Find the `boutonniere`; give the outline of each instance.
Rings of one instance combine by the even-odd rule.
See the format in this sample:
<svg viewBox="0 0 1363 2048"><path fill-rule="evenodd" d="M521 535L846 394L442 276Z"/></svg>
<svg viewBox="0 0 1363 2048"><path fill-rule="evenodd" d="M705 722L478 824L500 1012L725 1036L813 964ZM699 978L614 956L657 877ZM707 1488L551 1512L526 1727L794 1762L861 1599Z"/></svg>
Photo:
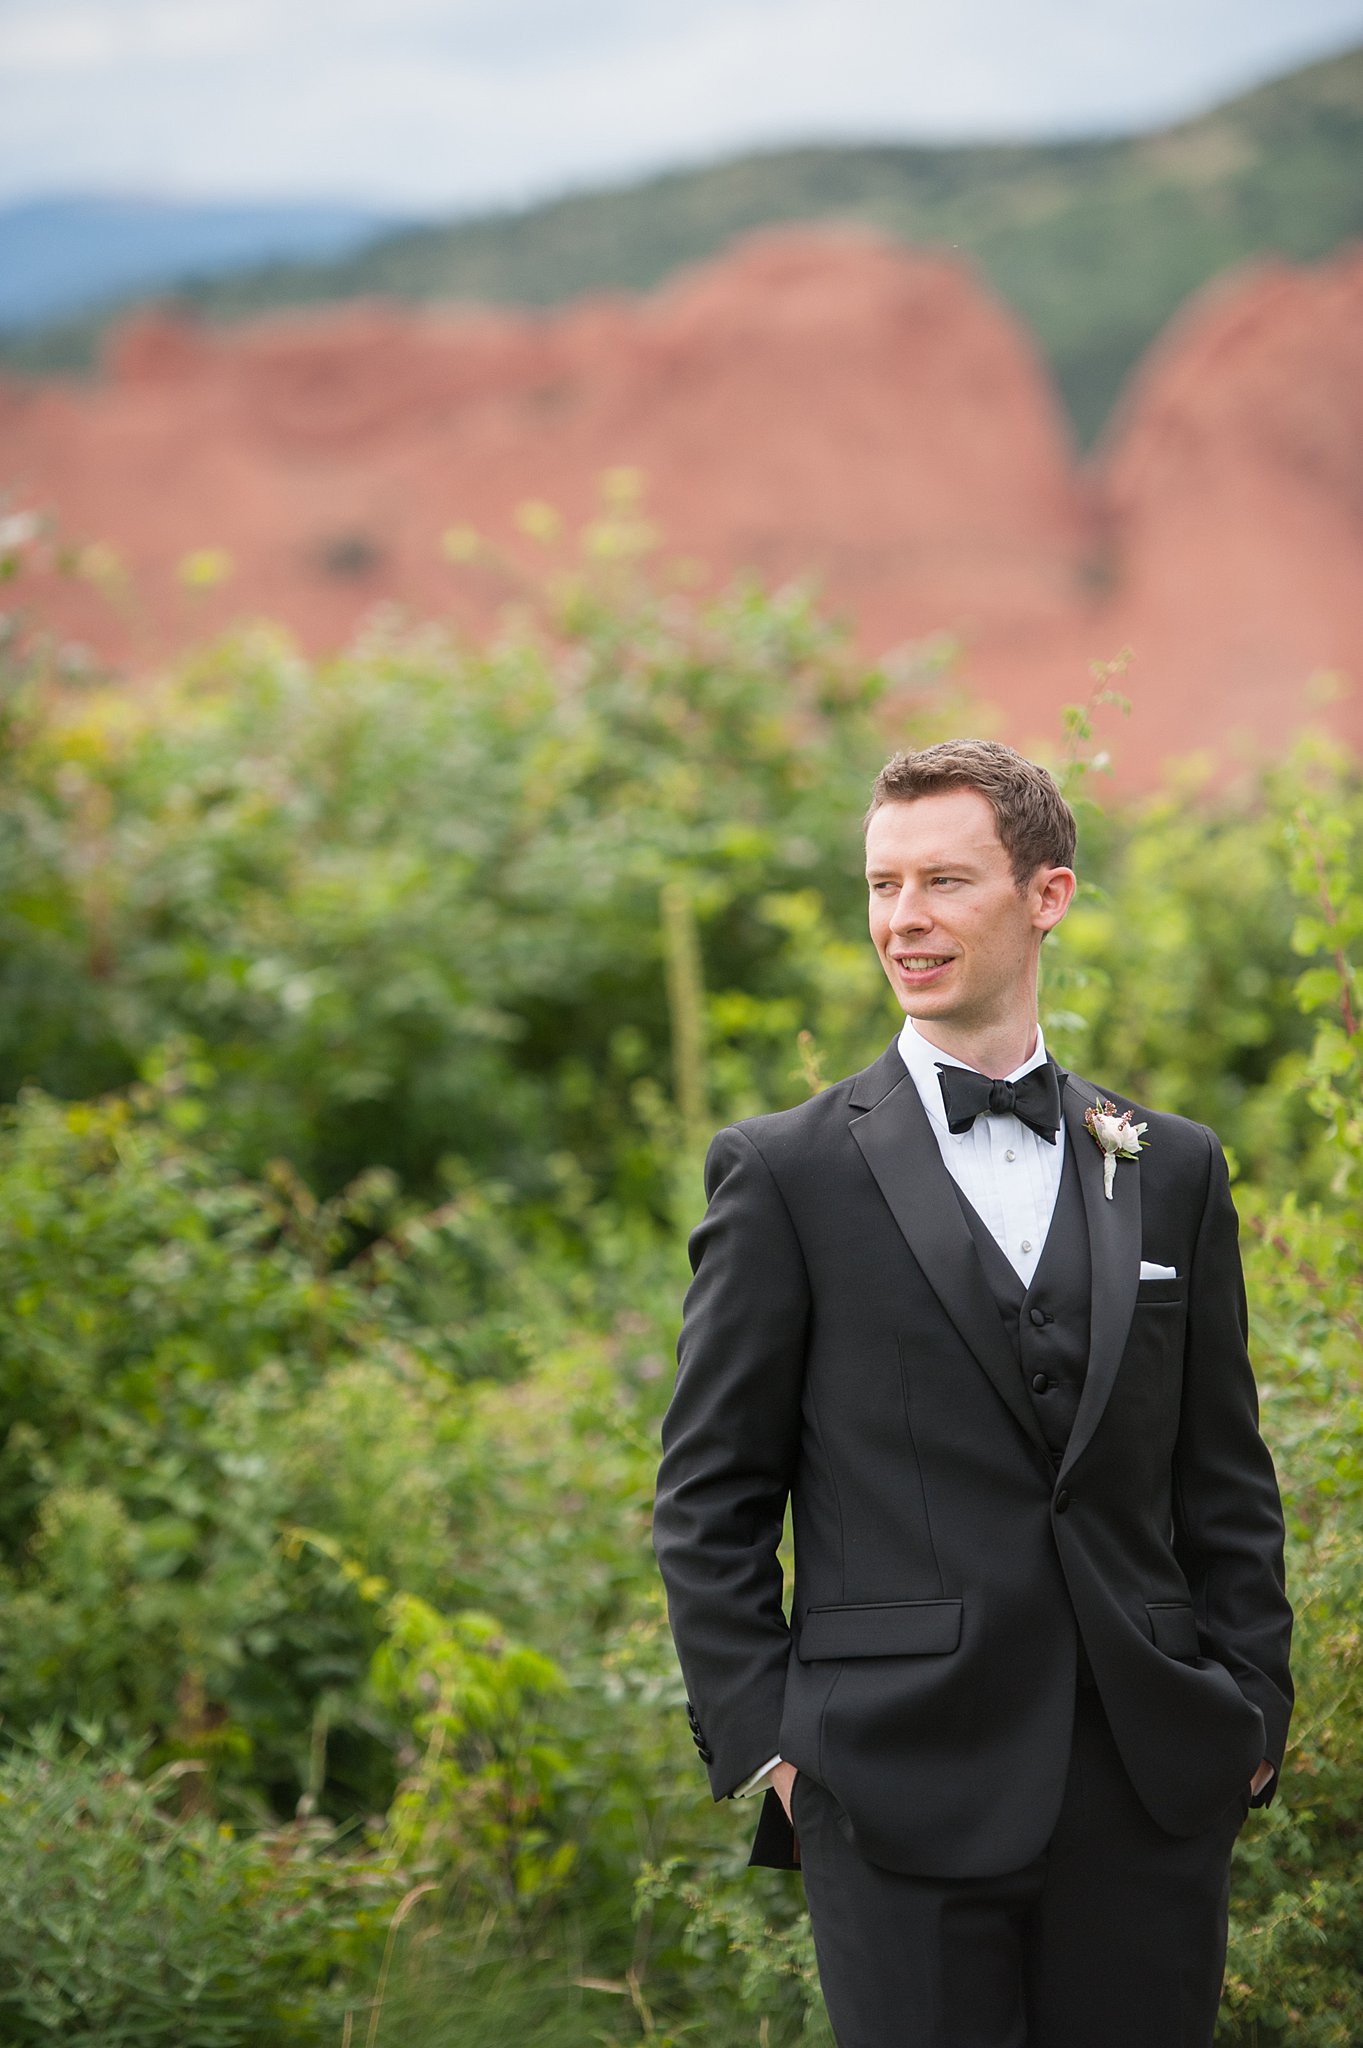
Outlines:
<svg viewBox="0 0 1363 2048"><path fill-rule="evenodd" d="M1116 1165L1119 1159L1136 1157L1143 1148L1141 1136L1147 1128L1147 1123L1132 1124L1132 1110L1118 1113L1115 1104L1107 1100L1101 1100L1099 1105L1085 1109L1085 1124L1103 1153L1104 1190L1107 1199L1112 1200Z"/></svg>

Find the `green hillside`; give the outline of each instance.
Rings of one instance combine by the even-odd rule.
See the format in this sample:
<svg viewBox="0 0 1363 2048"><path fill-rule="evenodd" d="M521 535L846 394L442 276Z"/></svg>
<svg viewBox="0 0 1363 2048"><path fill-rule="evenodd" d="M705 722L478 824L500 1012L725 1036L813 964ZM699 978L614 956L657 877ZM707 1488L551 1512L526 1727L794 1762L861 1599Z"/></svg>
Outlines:
<svg viewBox="0 0 1363 2048"><path fill-rule="evenodd" d="M285 305L370 294L547 304L600 287L646 288L680 265L707 256L736 234L771 222L842 219L871 223L918 245L953 248L969 255L1033 330L1049 359L1082 441L1092 441L1132 365L1181 301L1217 273L1266 251L1314 261L1363 231L1363 51L1362 47L1288 75L1188 122L1141 136L1046 145L817 147L777 150L657 177L626 188L582 193L517 212L387 234L348 259L320 264L280 266L184 289L177 297L213 319L230 319ZM100 326L88 323L29 337L3 352L10 365L36 371L91 362Z"/></svg>

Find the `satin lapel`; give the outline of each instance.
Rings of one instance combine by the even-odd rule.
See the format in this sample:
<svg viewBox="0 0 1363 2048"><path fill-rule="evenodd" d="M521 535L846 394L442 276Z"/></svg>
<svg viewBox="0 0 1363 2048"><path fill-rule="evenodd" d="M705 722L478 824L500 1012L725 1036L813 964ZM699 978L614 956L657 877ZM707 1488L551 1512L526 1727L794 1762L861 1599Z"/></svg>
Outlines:
<svg viewBox="0 0 1363 2048"><path fill-rule="evenodd" d="M1067 1139L1075 1148L1088 1228L1092 1275L1090 1345L1086 1378L1062 1468L1066 1472L1090 1441L1110 1394L1123 1355L1137 1298L1142 1240L1140 1170L1139 1161L1118 1161L1111 1201L1103 1191L1103 1155L1084 1122L1085 1108L1099 1104L1099 1094L1087 1084L1067 1075L1061 1092Z"/></svg>
<svg viewBox="0 0 1363 2048"><path fill-rule="evenodd" d="M1046 1444L1023 1388L1018 1360L1011 1347L979 1257L915 1085L896 1058L901 1078L865 1113L853 1119L850 1128L898 1226L944 1310L1030 1440L1045 1454Z"/></svg>

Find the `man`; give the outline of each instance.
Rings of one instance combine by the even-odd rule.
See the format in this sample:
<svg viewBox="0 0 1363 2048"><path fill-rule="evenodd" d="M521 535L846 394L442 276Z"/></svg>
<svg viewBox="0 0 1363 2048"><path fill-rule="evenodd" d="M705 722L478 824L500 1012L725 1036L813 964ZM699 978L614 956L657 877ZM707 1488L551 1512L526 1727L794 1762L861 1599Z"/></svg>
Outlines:
<svg viewBox="0 0 1363 2048"><path fill-rule="evenodd" d="M1258 1430L1234 1212L1221 1146L1201 1124L1143 1109L1054 1067L1037 1024L1038 956L1074 892L1074 819L1047 773L999 744L962 740L895 757L877 778L865 829L871 936L906 1021L875 1063L795 1108L720 1130L706 1158L707 1214L693 1234L676 1391L664 1425L654 1534L697 1743L717 1797L766 1787L752 1862L802 1867L824 1997L841 2048L1208 2048L1224 1969L1229 1858L1248 1806L1271 1798L1292 1707L1279 1490ZM789 1625L777 1550L790 1497L796 1565Z"/></svg>

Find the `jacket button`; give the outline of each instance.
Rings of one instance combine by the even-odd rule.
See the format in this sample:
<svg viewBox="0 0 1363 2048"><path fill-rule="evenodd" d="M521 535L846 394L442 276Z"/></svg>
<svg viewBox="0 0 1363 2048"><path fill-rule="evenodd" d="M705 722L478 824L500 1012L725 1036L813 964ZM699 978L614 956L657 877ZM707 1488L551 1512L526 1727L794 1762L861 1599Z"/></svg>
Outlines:
<svg viewBox="0 0 1363 2048"><path fill-rule="evenodd" d="M1034 1306L1029 1313L1032 1324L1039 1328L1044 1326L1053 1319L1043 1310Z"/></svg>
<svg viewBox="0 0 1363 2048"><path fill-rule="evenodd" d="M1064 1514L1070 1505L1071 1501L1070 1493L1065 1489L1061 1489L1054 1499L1054 1510L1057 1515Z"/></svg>
<svg viewBox="0 0 1363 2048"><path fill-rule="evenodd" d="M1034 1375L1031 1383L1033 1391L1039 1394L1045 1393L1051 1384L1048 1378L1044 1373L1039 1372Z"/></svg>

